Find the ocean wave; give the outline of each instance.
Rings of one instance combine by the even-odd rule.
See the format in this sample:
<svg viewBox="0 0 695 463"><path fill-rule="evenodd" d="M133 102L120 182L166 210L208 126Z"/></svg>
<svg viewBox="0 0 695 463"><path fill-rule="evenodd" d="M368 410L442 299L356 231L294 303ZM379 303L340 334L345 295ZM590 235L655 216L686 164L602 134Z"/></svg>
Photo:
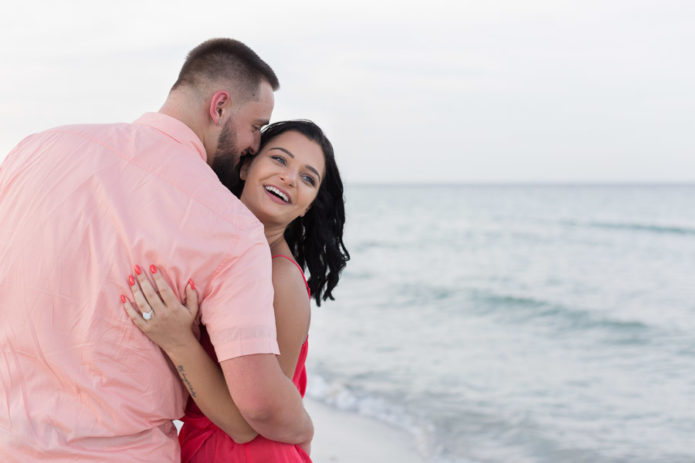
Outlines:
<svg viewBox="0 0 695 463"><path fill-rule="evenodd" d="M364 240L351 244L350 252L357 254L368 251L374 249L398 250L403 248L403 244L397 242L385 240Z"/></svg>
<svg viewBox="0 0 695 463"><path fill-rule="evenodd" d="M405 307L428 306L437 307L441 309L447 307L457 307L464 294L463 288L456 288L448 286L435 284L428 284L422 282L418 284L395 284L386 291L393 296L378 303L374 303L377 307L389 310L399 309L400 310Z"/></svg>
<svg viewBox="0 0 695 463"><path fill-rule="evenodd" d="M343 275L346 280L368 280L366 281L373 280L377 276L374 272L364 271L348 271Z"/></svg>
<svg viewBox="0 0 695 463"><path fill-rule="evenodd" d="M576 330L602 329L623 334L645 332L652 327L638 320L626 320L609 317L591 310L572 307L552 301L523 296L496 293L487 291L474 290L471 296L472 301L479 309L477 310L511 322L544 322L563 331Z"/></svg>
<svg viewBox="0 0 695 463"><path fill-rule="evenodd" d="M600 229L626 231L633 231L658 234L682 235L689 236L695 235L695 227L681 226L672 226L640 223L620 222L587 222L585 223L573 221L563 221L562 224L573 226L582 226Z"/></svg>
<svg viewBox="0 0 695 463"><path fill-rule="evenodd" d="M308 383L307 396L324 404L340 410L359 414L377 420L404 431L412 437L419 455L430 461L437 461L431 458L440 453L439 446L434 439L435 433L433 425L422 419L411 415L402 405L391 402L387 398L355 390L342 382L338 381L332 381L312 371Z"/></svg>
<svg viewBox="0 0 695 463"><path fill-rule="evenodd" d="M419 455L426 461L433 463L481 463L481 461L510 461L508 460L480 460L470 455L471 449L468 445L500 446L503 454L512 452L516 449L527 452L530 446L534 449L543 448L542 452L561 453L562 439L556 439L553 432L548 435L541 424L526 410L500 410L500 404L476 400L467 401L467 405L451 413L438 415L436 425L407 411L403 405L404 401L397 402L381 396L358 391L338 380L331 381L320 375L312 373L306 395L312 399L339 410L358 414L379 421L406 432L412 437ZM575 451L583 456L592 451L585 449ZM584 458L576 461L599 461ZM437 397L429 397L436 402Z"/></svg>

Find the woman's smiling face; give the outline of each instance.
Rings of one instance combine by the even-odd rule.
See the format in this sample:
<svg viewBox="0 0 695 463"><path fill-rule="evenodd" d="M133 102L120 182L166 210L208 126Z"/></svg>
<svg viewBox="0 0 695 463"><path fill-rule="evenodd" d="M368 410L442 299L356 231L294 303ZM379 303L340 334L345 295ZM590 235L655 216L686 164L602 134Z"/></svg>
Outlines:
<svg viewBox="0 0 695 463"><path fill-rule="evenodd" d="M285 227L298 217L306 213L316 197L325 172L325 164L324 155L320 145L298 132L290 130L282 133L271 139L249 164L242 166L241 177L246 182L240 199L264 225L280 225Z"/></svg>

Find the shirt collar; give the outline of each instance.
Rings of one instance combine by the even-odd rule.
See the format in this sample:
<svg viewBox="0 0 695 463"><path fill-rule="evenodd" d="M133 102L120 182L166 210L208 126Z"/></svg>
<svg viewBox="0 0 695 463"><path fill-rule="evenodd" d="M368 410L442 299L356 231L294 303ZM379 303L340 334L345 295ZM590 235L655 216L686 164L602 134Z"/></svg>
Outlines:
<svg viewBox="0 0 695 463"><path fill-rule="evenodd" d="M169 136L182 144L188 144L195 148L203 161L207 162L207 154L200 139L188 126L179 120L166 114L149 112L137 119L134 123L149 126Z"/></svg>

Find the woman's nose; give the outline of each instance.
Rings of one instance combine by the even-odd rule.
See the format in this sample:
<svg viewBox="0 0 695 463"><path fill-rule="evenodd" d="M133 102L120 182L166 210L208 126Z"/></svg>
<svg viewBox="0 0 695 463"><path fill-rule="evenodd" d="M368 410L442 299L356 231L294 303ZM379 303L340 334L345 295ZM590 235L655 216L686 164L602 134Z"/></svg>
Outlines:
<svg viewBox="0 0 695 463"><path fill-rule="evenodd" d="M282 172L281 177L281 179L288 184L293 186L295 184L296 180L296 172L292 169L286 169Z"/></svg>

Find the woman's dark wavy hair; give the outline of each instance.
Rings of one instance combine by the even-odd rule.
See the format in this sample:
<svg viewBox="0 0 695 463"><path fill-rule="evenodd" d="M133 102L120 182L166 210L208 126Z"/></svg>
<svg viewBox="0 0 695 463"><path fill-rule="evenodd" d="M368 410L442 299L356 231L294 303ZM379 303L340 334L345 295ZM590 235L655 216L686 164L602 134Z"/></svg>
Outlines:
<svg viewBox="0 0 695 463"><path fill-rule="evenodd" d="M338 283L340 274L350 257L343 241L343 232L345 220L343 185L335 159L332 145L321 129L313 122L306 120L292 120L273 123L262 131L259 152L274 138L285 132L294 131L302 134L319 145L323 151L325 163L325 173L316 197L307 213L291 222L285 231L284 236L293 254L301 268L309 272L308 286L318 306L327 299L334 299L332 292ZM241 166L252 159L253 155L244 155L233 172L216 172L222 183L230 189L236 196L240 197L244 184L239 175Z"/></svg>

